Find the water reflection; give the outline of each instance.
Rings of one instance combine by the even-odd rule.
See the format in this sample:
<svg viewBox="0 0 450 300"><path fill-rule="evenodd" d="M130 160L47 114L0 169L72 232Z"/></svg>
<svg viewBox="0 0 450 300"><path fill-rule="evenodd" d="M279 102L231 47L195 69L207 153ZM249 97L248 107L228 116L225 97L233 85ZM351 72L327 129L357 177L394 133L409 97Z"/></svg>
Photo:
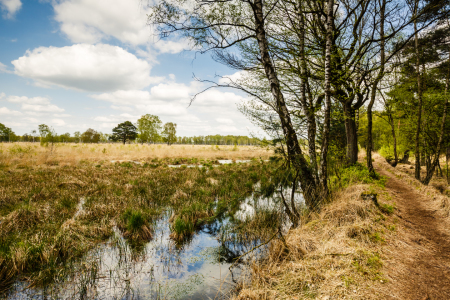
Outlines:
<svg viewBox="0 0 450 300"><path fill-rule="evenodd" d="M218 221L205 227L193 236L193 238L181 247L177 246L169 237L170 231L168 218L165 217L156 222L154 239L139 251L130 247L116 228L114 237L108 242L99 246L85 255L81 261L73 264L70 274L56 280L55 284L39 289L27 289L24 282L16 282L8 299L210 299L227 299L234 286L236 278L241 278L246 275L246 268L237 265L228 270L235 258L249 250L257 241L251 242L246 245L220 242L217 237L221 227L226 221Z"/></svg>
<svg viewBox="0 0 450 300"><path fill-rule="evenodd" d="M238 222L247 222L264 211L283 211L278 192L272 197L260 197L256 191L253 196L247 198L240 204L240 208L234 215L233 221L227 217L204 226L191 239L180 245L175 244L170 238L169 212L154 224L154 239L139 249L133 249L122 236L119 230L115 228L115 234L108 242L100 245L86 254L83 258L68 267L69 272L56 277L56 282L43 288L28 288L25 282L16 282L7 299L228 299L237 281L241 281L249 278L248 263L263 256L267 247L262 247L242 257L241 256L266 240L260 236L248 238L237 233ZM300 206L305 202L300 192L295 194L294 201L296 205ZM281 226L285 229L290 227L290 221L284 217ZM80 199L78 211L82 212L84 199ZM284 193L288 199L292 190L285 188Z"/></svg>

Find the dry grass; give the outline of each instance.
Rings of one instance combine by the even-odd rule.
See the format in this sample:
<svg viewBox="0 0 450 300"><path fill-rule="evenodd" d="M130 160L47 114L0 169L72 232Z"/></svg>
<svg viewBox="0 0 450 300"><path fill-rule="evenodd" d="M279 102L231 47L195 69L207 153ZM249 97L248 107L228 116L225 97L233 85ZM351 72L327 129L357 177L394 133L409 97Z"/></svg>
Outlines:
<svg viewBox="0 0 450 300"><path fill-rule="evenodd" d="M444 217L450 217L450 187L445 177L440 177L434 176L427 187L414 178L414 165L404 164L400 164L395 168L390 165L378 154L374 154L374 157L378 164L382 164L383 168L415 188L417 192L432 199L431 206L430 208L437 210ZM425 167L422 167L422 174L423 178L426 174Z"/></svg>
<svg viewBox="0 0 450 300"><path fill-rule="evenodd" d="M380 299L379 289L386 281L381 271L383 260L382 246L386 238L393 234L392 218L388 213L384 213L371 201L362 199L361 194L367 191L382 190L379 186L363 184L354 184L336 193L335 192L333 201L323 207L319 214L313 214L303 217L303 226L289 231L285 237L285 243L279 240L271 244L269 257L261 263L253 265L251 286L245 287L235 299L243 300L266 299ZM383 194L377 197L381 204L388 202Z"/></svg>
<svg viewBox="0 0 450 300"><path fill-rule="evenodd" d="M94 162L115 160L124 161L151 161L152 159L165 160L178 160L179 162L198 163L201 159L205 160L230 159L234 160L258 158L266 159L274 153L271 151L260 147L252 146L221 146L199 145L175 145L169 146L164 144L152 145L128 144L124 145L120 144L55 144L52 149L52 146L45 147L41 146L37 143L0 143L0 163L9 166L15 166L19 168L35 165L66 166L75 165L83 161L94 161Z"/></svg>

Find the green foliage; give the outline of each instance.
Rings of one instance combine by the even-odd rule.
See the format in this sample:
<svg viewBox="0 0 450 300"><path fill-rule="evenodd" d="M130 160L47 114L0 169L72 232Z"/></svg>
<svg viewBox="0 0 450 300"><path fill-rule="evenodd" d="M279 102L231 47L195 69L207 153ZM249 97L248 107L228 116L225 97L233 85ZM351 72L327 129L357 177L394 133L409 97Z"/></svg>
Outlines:
<svg viewBox="0 0 450 300"><path fill-rule="evenodd" d="M332 188L344 187L344 188L352 184L358 183L371 184L375 184L384 187L386 179L382 177L377 174L370 174L369 170L363 165L359 163L346 167L342 168L336 172L336 176L332 176Z"/></svg>
<svg viewBox="0 0 450 300"><path fill-rule="evenodd" d="M5 126L4 124L0 123L0 142L5 141L15 141L16 137L16 136L14 133L11 128Z"/></svg>
<svg viewBox="0 0 450 300"><path fill-rule="evenodd" d="M90 128L80 135L80 138L83 143L98 143L100 140L101 134L93 129Z"/></svg>
<svg viewBox="0 0 450 300"><path fill-rule="evenodd" d="M57 134L53 128L45 124L42 124L37 127L39 127L40 141L41 145L45 145L52 144L52 145L57 142L58 135Z"/></svg>
<svg viewBox="0 0 450 300"><path fill-rule="evenodd" d="M139 141L142 143L154 143L160 141L161 139L162 122L159 117L151 114L147 114L142 116L137 121L137 128Z"/></svg>
<svg viewBox="0 0 450 300"><path fill-rule="evenodd" d="M137 135L136 129L137 131L137 128L129 121L128 121L118 124L118 126L113 129L113 133L109 138L110 140L117 141L122 141L124 145L125 144L127 140L128 141L136 139Z"/></svg>
<svg viewBox="0 0 450 300"><path fill-rule="evenodd" d="M164 123L162 135L163 137L163 141L170 145L176 142L177 140L176 134L176 130L177 124L170 122L169 122L165 124Z"/></svg>

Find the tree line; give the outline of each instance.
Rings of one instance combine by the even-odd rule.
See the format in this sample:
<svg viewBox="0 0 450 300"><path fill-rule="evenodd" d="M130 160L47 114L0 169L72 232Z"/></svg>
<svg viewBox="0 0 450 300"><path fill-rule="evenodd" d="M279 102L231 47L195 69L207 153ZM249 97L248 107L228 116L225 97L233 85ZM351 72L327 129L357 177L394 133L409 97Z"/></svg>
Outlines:
<svg viewBox="0 0 450 300"><path fill-rule="evenodd" d="M400 118L404 131L405 146L413 152L416 159L416 178L428 184L448 136L447 119L449 58L449 40L444 34L438 47L435 33L448 27L449 0L408 0L404 1L382 0L265 0L203 0L191 1L188 6L184 0L162 0L153 6L147 21L158 30L162 38L182 36L190 40L192 47L201 53L211 53L212 59L242 73L240 80L225 76L218 82L203 80L212 87L237 89L248 94L252 101L239 107L243 113L270 136L284 156L286 164L294 174L290 179L294 187L299 183L309 209L314 210L329 194L329 175L337 173L336 166L357 164L359 148L363 138L366 151L366 164L372 177L377 177L372 162L372 152L379 136L374 130L379 118L385 118L391 127ZM429 163L426 178L420 178L421 156ZM295 220L295 208L287 206Z"/></svg>
<svg viewBox="0 0 450 300"><path fill-rule="evenodd" d="M176 136L177 123L169 122L163 124L159 117L154 115L147 114L142 116L134 124L130 121L126 121L119 124L113 128L112 133L103 133L90 128L83 132L77 131L72 135L70 133L58 134L52 127L45 124L38 125L38 130L32 130L31 133L20 136L16 135L11 129L0 123L0 142L39 142L43 144L66 143L96 143L121 142L124 144L128 142L152 144L156 143L179 144L206 145L257 145L261 144L261 140L253 137L226 135L228 136L216 135L185 137Z"/></svg>

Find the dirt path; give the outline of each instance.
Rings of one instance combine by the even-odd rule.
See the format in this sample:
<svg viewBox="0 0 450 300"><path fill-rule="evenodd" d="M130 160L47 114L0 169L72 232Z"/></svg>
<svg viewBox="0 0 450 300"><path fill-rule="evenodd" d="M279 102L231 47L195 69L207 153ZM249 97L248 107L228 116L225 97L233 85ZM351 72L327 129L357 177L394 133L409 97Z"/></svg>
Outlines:
<svg viewBox="0 0 450 300"><path fill-rule="evenodd" d="M439 215L437 211L430 208L430 198L418 193L415 188L403 180L398 178L386 169L385 163L378 160L375 165L377 172L389 178L386 185L386 189L393 197L397 207L396 214L399 220L398 225L398 234L392 239L387 241L385 256L387 257L384 272L389 281L385 286L386 299L437 300L444 299L450 299L450 235L441 228L450 228L442 225L449 221Z"/></svg>

